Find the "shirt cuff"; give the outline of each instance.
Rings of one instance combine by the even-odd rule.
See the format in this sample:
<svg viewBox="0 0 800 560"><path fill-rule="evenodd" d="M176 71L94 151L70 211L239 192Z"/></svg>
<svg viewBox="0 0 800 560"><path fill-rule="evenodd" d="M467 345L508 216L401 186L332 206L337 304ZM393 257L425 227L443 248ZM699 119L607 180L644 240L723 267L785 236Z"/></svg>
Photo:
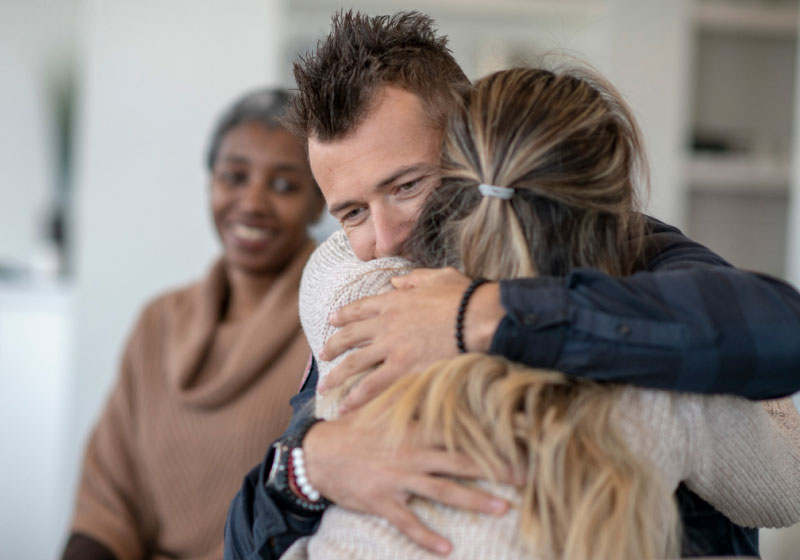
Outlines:
<svg viewBox="0 0 800 560"><path fill-rule="evenodd" d="M531 367L540 367L553 368L557 362L563 347L568 327L567 291L564 285L565 279L554 277L537 277L500 281L500 301L506 313L494 335L490 349L490 354L501 355L511 360L523 363Z"/></svg>

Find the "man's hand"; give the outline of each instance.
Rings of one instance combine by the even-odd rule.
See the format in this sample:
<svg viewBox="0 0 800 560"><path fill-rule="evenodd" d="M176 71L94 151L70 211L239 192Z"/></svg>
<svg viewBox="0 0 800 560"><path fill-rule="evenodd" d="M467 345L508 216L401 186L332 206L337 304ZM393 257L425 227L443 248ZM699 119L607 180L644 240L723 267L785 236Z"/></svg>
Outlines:
<svg viewBox="0 0 800 560"><path fill-rule="evenodd" d="M342 328L328 340L321 354L321 359L330 360L350 349L356 349L324 379L317 390L323 392L339 385L350 377L374 368L350 393L343 404L343 411L354 409L369 401L403 375L421 371L437 360L455 356L458 352L455 342L455 318L462 295L471 280L453 268L439 269L420 269L391 281L397 290L384 294L365 298L344 307L335 314L331 324ZM465 345L469 351L487 352L494 333L505 312L500 304L498 283L488 283L479 287L470 299L464 321Z"/></svg>
<svg viewBox="0 0 800 560"><path fill-rule="evenodd" d="M494 515L503 515L510 507L505 501L438 475L446 475L462 478L483 478L484 474L474 463L463 456L449 453L441 449L417 447L414 443L414 426L410 427L405 440L399 447L389 447L385 441L385 435L378 430L354 423L358 411L334 420L315 424L304 438L303 445L309 482L324 496L340 506L385 518L407 536L421 546L435 553L448 554L453 547L449 542L423 525L408 506L411 496L425 497L453 507ZM500 476L507 480L511 476Z"/></svg>

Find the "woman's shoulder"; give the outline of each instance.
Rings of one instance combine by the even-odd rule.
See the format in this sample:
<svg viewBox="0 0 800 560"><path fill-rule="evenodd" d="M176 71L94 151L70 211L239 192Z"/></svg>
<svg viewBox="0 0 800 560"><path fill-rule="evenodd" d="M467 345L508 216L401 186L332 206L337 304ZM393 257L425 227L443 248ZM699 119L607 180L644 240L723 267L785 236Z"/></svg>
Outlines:
<svg viewBox="0 0 800 560"><path fill-rule="evenodd" d="M331 235L328 239L318 246L309 259L303 272L300 289L300 312L302 317L305 309L334 311L334 302L342 306L341 295L344 291L350 293L354 299L375 294L375 282L386 285L392 276L408 271L411 267L408 261L399 257L388 257L365 261L359 260L354 253L346 235L341 229Z"/></svg>
<svg viewBox="0 0 800 560"><path fill-rule="evenodd" d="M328 322L331 315L341 307L364 297L380 294L391 289L390 278L411 270L410 264L407 260L397 257L382 258L369 261L361 261L356 257L344 232L340 230L335 232L313 252L307 263L301 280L299 299L299 311L302 327L312 349L316 354L330 335L335 331Z"/></svg>
<svg viewBox="0 0 800 560"><path fill-rule="evenodd" d="M304 282L316 281L323 282L329 286L333 283L347 283L363 274L374 270L408 268L411 264L406 260L399 257L386 257L365 261L360 260L353 251L347 236L343 230L337 230L315 249L308 261L304 270L303 277Z"/></svg>

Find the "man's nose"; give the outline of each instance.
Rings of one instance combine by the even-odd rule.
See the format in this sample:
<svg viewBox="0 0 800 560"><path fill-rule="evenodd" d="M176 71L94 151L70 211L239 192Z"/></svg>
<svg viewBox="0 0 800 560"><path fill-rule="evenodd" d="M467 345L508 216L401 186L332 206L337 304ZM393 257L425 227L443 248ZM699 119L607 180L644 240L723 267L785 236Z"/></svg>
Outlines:
<svg viewBox="0 0 800 560"><path fill-rule="evenodd" d="M379 213L374 216L375 238L375 258L393 256L398 256L401 246L405 240L407 233L407 228L403 227L402 221L398 219L398 216L393 216L389 213Z"/></svg>

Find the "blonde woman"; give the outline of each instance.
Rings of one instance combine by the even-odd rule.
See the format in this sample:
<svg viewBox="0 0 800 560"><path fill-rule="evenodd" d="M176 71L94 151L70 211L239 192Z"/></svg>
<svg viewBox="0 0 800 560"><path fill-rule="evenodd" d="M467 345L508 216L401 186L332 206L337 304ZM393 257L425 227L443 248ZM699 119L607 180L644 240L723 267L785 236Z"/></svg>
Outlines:
<svg viewBox="0 0 800 560"><path fill-rule="evenodd" d="M672 495L681 482L736 522L748 526L785 526L800 519L800 452L795 411L788 402L770 403L771 417L761 405L733 397L691 395L629 388L568 379L559 373L530 369L494 357L466 354L404 378L360 411L357 420L385 427L387 440L397 442L408 429L425 441L465 455L483 467L488 481L478 484L516 505L503 517L482 516L411 497L415 514L454 544L453 558L642 559L678 556L679 523ZM566 275L575 268L593 268L617 276L634 274L641 265L643 221L637 211L635 186L642 181L646 167L635 123L616 92L598 76L587 72L514 69L483 78L465 96L448 126L444 142L442 184L429 198L409 247L415 263L427 266L454 266L472 278L500 279L538 275ZM408 270L411 263L397 258L359 262L343 233L336 233L312 255L301 283L300 318L315 357L334 330L327 322L332 312L351 301L391 289L391 278ZM434 558L417 547L384 519L329 506L314 537L295 543L284 558ZM316 416L334 419L345 391L317 395ZM494 475L509 469L519 476L518 488L492 481ZM480 281L475 281L462 301L461 316ZM320 379L337 363L319 361Z"/></svg>

